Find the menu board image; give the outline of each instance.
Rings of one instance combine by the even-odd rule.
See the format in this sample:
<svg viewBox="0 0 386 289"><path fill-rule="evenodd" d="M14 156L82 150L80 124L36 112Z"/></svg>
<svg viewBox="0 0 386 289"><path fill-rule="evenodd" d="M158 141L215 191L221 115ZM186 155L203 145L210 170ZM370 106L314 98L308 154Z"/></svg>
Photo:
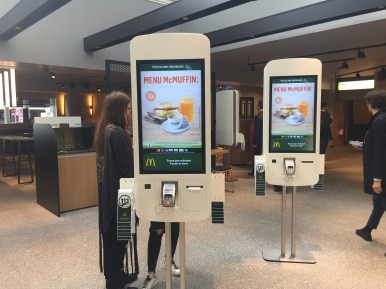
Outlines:
<svg viewBox="0 0 386 289"><path fill-rule="evenodd" d="M140 173L205 173L205 149L204 70L204 59L192 59L190 60L137 60L138 113L139 131L140 165Z"/></svg>
<svg viewBox="0 0 386 289"><path fill-rule="evenodd" d="M317 76L276 76L270 78L270 97L269 116L270 124L269 153L279 152L278 153L286 152L297 153L315 153L315 147L316 96L317 88Z"/></svg>

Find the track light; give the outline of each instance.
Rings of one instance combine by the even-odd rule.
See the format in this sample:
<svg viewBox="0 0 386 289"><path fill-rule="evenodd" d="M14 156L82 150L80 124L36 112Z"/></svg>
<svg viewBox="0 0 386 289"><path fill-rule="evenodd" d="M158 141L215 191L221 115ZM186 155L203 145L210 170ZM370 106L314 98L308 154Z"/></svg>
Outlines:
<svg viewBox="0 0 386 289"><path fill-rule="evenodd" d="M364 59L366 56L364 51L360 50L358 50L357 54L357 58L360 59Z"/></svg>
<svg viewBox="0 0 386 289"><path fill-rule="evenodd" d="M386 78L386 70L384 66L383 66L380 72L379 76L382 78Z"/></svg>
<svg viewBox="0 0 386 289"><path fill-rule="evenodd" d="M356 78L360 78L361 76L359 72L356 73Z"/></svg>
<svg viewBox="0 0 386 289"><path fill-rule="evenodd" d="M344 69L348 69L349 67L348 63L345 61L343 61L342 66L338 68L339 70Z"/></svg>
<svg viewBox="0 0 386 289"><path fill-rule="evenodd" d="M255 71L255 65L251 65L250 67L250 71L253 72Z"/></svg>
<svg viewBox="0 0 386 289"><path fill-rule="evenodd" d="M50 75L52 79L55 79L56 77L55 73L51 72L50 71Z"/></svg>

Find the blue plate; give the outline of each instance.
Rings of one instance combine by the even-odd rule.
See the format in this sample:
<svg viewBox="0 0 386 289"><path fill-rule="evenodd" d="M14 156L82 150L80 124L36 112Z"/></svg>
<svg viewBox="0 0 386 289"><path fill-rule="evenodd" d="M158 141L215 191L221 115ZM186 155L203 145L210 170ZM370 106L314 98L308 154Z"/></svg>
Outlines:
<svg viewBox="0 0 386 289"><path fill-rule="evenodd" d="M291 125L295 125L293 126L299 125L305 122L305 120L306 119L302 118L299 120L297 120L297 121L289 117L288 117L285 119L286 123L287 123Z"/></svg>
<svg viewBox="0 0 386 289"><path fill-rule="evenodd" d="M189 127L189 123L185 121L183 123L180 128L176 128L172 125L171 125L166 121L164 122L163 122L161 126L166 132L173 133L180 133L186 131Z"/></svg>

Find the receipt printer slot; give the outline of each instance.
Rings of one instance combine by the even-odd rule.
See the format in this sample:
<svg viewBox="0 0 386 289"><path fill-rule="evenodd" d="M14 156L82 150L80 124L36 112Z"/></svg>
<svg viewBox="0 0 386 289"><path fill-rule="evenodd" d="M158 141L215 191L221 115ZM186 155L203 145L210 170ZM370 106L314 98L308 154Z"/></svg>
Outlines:
<svg viewBox="0 0 386 289"><path fill-rule="evenodd" d="M177 182L162 182L162 199L161 199L163 207L174 207L177 193Z"/></svg>

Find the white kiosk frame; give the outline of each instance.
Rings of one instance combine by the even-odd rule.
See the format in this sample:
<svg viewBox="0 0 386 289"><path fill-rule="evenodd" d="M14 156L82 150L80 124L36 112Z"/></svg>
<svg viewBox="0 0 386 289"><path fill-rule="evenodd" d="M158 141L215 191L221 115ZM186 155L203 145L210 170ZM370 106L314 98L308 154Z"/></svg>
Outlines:
<svg viewBox="0 0 386 289"><path fill-rule="evenodd" d="M282 199L281 250L272 249L263 251L263 258L268 261L307 263L317 262L309 252L296 252L296 186L315 185L319 181L320 164L323 160L319 154L320 109L322 64L318 59L295 58L270 61L266 66L264 72L264 112L263 163L261 157L256 157L255 163L262 163L265 168L266 183L283 186ZM286 202L287 186L293 186L292 199L291 253L286 256Z"/></svg>
<svg viewBox="0 0 386 289"><path fill-rule="evenodd" d="M185 222L205 220L211 216L212 207L211 202L224 202L225 188L224 176L219 174L211 174L210 119L210 43L206 36L199 34L177 33L161 33L135 37L130 44L130 49L133 119L133 128L134 172L135 209L140 218L151 221L165 222L166 266L166 287L171 289L171 222L180 222L180 263L181 269L180 288L185 288ZM198 83L205 85L195 99L200 101L193 104L196 115L192 124L189 119L183 121L189 121L189 129L204 132L201 136L201 159L204 163L201 170L189 171L180 170L162 171L168 165L163 162L163 166L159 169L155 167L165 159L158 155L142 157L141 153L156 143L147 142L144 146L143 133L139 123L149 121L149 115L145 115L144 102L148 108L162 100L165 104L165 97L176 103L182 97L187 97L176 91L182 89L182 84L170 84L181 81L196 81L190 85L197 89ZM175 135L176 130L172 131L159 124L159 128L166 142L184 139ZM147 86L147 92L143 91L145 84L145 74L141 68L143 64L150 65L150 77L148 83L159 81L159 86ZM201 70L187 67L190 62L194 65L198 60L201 64ZM181 77L186 77L178 79L169 73L174 70ZM182 69L174 69L178 66L172 63L183 64ZM168 199L163 198L167 189ZM159 67L155 66L151 63L159 63ZM151 170L150 166L154 166L154 174ZM181 147L177 149L176 159Z"/></svg>

